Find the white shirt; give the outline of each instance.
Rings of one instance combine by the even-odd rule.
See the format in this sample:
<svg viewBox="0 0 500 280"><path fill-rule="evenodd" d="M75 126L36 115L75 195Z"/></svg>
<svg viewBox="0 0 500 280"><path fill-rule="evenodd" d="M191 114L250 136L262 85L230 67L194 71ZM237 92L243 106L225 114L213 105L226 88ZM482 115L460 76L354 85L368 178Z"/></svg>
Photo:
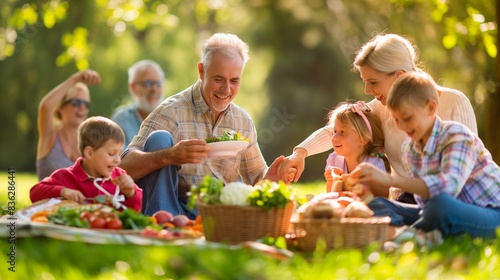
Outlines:
<svg viewBox="0 0 500 280"><path fill-rule="evenodd" d="M437 115L444 120L451 120L459 122L466 126L477 135L477 125L475 115L471 104L468 98L460 91L448 88L440 87L440 92L438 110ZM368 103L369 107L380 116L382 123L382 127L385 137L385 151L388 159L393 169L400 175L405 175L401 154L401 146L407 137L407 135L397 127L393 118L388 108L377 100L375 99ZM303 148L307 151L308 156L324 152L332 149L331 138L333 134L330 127L326 126L316 131L294 148Z"/></svg>

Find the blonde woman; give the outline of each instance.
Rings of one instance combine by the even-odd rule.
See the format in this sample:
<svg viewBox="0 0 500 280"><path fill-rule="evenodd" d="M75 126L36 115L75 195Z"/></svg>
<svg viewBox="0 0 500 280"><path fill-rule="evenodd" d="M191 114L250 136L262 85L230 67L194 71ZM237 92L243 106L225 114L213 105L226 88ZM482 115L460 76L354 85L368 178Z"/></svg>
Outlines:
<svg viewBox="0 0 500 280"><path fill-rule="evenodd" d="M353 65L365 84L365 94L375 97L368 105L374 113L379 115L382 121L382 126L385 137L385 151L394 172L400 175L404 173L401 155L401 145L407 136L404 132L399 130L386 106L386 102L389 91L399 76L407 72L425 72L418 67L419 63L416 49L409 40L399 35L394 34L376 35L357 52ZM324 152L332 148L331 140L332 132L331 126L326 126L316 131L301 143L295 147L293 153L281 162L279 169L281 179L287 181L287 169L295 166L297 172L293 181L297 182L305 167L305 160L307 156ZM438 116L444 120L451 120L459 122L466 126L477 135L477 127L475 115L469 100L461 91L438 86L439 99ZM413 202L413 196L406 193L400 198L404 202ZM397 200L401 192L393 191L391 196ZM379 196L388 196L390 193L380 193Z"/></svg>
<svg viewBox="0 0 500 280"><path fill-rule="evenodd" d="M74 74L50 91L40 102L38 112L38 129L39 137L37 149L36 168L39 181L48 176L55 170L73 165L75 160L81 156L78 149L77 136L78 126L86 119L89 111L90 101L89 91L87 85L92 85L99 84L101 79L99 74L92 70L86 70Z"/></svg>

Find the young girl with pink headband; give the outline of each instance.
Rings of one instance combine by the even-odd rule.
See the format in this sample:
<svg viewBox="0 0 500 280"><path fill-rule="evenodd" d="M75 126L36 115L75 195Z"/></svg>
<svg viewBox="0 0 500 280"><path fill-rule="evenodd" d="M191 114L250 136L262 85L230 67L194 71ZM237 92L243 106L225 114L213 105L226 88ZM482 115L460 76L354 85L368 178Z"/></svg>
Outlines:
<svg viewBox="0 0 500 280"><path fill-rule="evenodd" d="M384 135L382 130L380 117L372 112L370 108L361 100L353 104L345 102L340 103L336 108L329 113L327 126L329 126L333 134L331 140L334 150L329 156L326 162L325 173L325 177L327 181L327 192L332 181L332 170L338 175L341 173L347 174L354 170L361 162L369 162L383 170L390 172L390 166L388 161L383 152L384 142Z"/></svg>

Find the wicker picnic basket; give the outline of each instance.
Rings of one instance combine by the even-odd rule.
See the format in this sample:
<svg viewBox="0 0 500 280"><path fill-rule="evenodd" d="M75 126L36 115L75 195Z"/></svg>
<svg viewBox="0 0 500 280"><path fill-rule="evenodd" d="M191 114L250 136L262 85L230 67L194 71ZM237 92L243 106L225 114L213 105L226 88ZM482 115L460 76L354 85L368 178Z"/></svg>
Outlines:
<svg viewBox="0 0 500 280"><path fill-rule="evenodd" d="M247 241L252 241L269 236L273 237L284 236L287 232L290 225L290 221L294 208L294 204L290 203L284 208L277 208L269 210L265 210L254 206L241 206L213 204L209 204L198 202L197 207L202 218L204 233L206 241L221 242L235 244Z"/></svg>
<svg viewBox="0 0 500 280"><path fill-rule="evenodd" d="M388 241L388 233L390 217L372 217L370 218L334 218L326 220L324 219L312 219L298 220L294 218L291 222L293 226L296 235L299 250L307 252L314 251L319 240L323 240L326 244L326 249L329 250L344 247L363 247L374 241L383 242Z"/></svg>

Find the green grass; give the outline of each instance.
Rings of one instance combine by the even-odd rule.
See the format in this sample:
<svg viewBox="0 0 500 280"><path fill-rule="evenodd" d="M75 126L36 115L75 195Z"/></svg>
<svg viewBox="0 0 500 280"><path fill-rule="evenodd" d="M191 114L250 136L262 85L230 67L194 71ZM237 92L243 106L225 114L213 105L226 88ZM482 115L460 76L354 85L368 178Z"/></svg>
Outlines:
<svg viewBox="0 0 500 280"><path fill-rule="evenodd" d="M236 247L224 246L220 247L195 245L177 246L167 244L163 246L103 245L68 242L47 238L17 238L15 246L16 262L16 272L9 271L8 254L12 245L8 243L6 238L0 242L0 279L242 279L406 279L499 279L500 271L500 244L497 239L487 241L461 236L445 240L443 245L427 250L417 247L411 242L405 244L402 249L391 253L382 252L375 244L365 249L345 249L326 252L320 248L313 254L296 254L291 258L284 260L277 260L257 251ZM20 208L29 205L29 189L37 180L32 174L16 174L17 188L17 203ZM321 192L325 186L323 182L307 184L296 184L297 191L302 194ZM0 191L0 201L3 205L7 200L6 187ZM7 180L5 174L4 187Z"/></svg>

